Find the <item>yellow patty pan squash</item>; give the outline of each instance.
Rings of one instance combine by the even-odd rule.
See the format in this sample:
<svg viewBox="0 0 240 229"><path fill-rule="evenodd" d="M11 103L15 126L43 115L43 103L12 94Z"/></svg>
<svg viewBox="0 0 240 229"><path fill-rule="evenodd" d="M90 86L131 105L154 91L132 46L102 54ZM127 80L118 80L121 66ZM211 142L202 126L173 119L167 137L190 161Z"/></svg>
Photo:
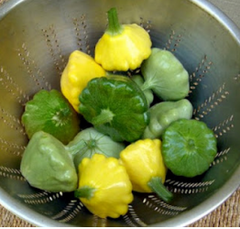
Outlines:
<svg viewBox="0 0 240 229"><path fill-rule="evenodd" d="M107 157L101 154L95 154L90 158L84 158L79 166L79 187L75 192L75 196L80 199L89 211L101 218L111 217L112 218L117 218L121 216L126 214L128 210L128 204L133 201L132 186L128 175L124 166L120 164L118 159L110 157Z"/></svg>
<svg viewBox="0 0 240 229"><path fill-rule="evenodd" d="M85 53L78 50L76 50L71 53L67 64L62 74L60 84L62 93L68 100L75 110L79 113L79 106L80 102L79 100L79 96L81 92L86 86L89 81L94 78L101 77L105 76L105 71L101 66L97 64L91 56Z"/></svg>
<svg viewBox="0 0 240 229"><path fill-rule="evenodd" d="M151 52L151 47L152 43L150 37L148 33L145 29L140 26L136 24L119 24L116 8L113 8L108 11L108 26L106 30L102 36L97 43L95 49L95 61L100 64L101 64L104 69L108 71L126 71L130 69L133 70L139 67L144 59L146 59L150 56Z"/></svg>

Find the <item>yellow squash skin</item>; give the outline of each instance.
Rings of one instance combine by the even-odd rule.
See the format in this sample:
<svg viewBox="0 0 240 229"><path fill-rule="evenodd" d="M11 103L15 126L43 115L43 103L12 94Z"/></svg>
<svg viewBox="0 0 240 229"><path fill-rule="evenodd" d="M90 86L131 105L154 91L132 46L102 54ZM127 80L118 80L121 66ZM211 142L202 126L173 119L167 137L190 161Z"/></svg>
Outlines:
<svg viewBox="0 0 240 229"><path fill-rule="evenodd" d="M166 175L167 170L164 164L161 152L161 141L158 139L145 139L143 140L139 140L135 142L126 147L120 154L120 158L121 162L126 168L133 186L133 190L138 192L142 192L151 193L152 191L150 187L148 186L148 182L154 177L160 177L163 184L164 183Z"/></svg>
<svg viewBox="0 0 240 229"><path fill-rule="evenodd" d="M151 46L152 44L148 32L141 27L136 24L130 24L128 25L122 25L122 31L120 34L112 35L106 32L103 35L98 42L95 48L95 61L100 64L101 64L104 69L108 71L126 71L130 69L133 70L139 67L144 59L146 59L150 56L151 52Z"/></svg>
<svg viewBox="0 0 240 229"><path fill-rule="evenodd" d="M94 78L99 77L105 76L105 70L99 65L95 62L93 58L85 53L78 50L76 50L71 53L67 64L62 74L60 84L62 93L68 100L75 110L79 113L79 96L81 92L86 86L89 81Z"/></svg>
<svg viewBox="0 0 240 229"><path fill-rule="evenodd" d="M142 61L146 59L150 56L151 52L151 46L152 44L151 39L148 33L145 29L140 26L136 24L120 24L119 22L116 8L111 8L108 12L108 26L104 33L97 43L95 49L95 61L101 65L105 70L110 71L126 71L130 69L133 70L141 66Z"/></svg>
<svg viewBox="0 0 240 229"><path fill-rule="evenodd" d="M94 189L93 194L90 198L79 198L82 202L87 208L89 211L101 218L111 217L112 218L117 218L122 215L126 214L128 210L128 204L132 202L133 198L132 191L132 186L128 175L124 166L120 164L118 159L110 157L108 158L103 155L99 154L94 154L92 158L84 158L79 167L79 188L84 187L89 187Z"/></svg>

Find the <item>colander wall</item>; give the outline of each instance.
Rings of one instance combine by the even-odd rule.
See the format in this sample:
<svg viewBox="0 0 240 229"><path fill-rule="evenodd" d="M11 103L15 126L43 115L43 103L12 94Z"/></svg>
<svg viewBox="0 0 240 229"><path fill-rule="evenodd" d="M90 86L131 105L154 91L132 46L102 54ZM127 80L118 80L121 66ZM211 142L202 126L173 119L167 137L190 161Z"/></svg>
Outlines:
<svg viewBox="0 0 240 229"><path fill-rule="evenodd" d="M100 1L92 0L37 0L9 0L0 7L0 203L15 214L37 226L185 226L206 215L228 198L239 185L240 167L240 143L238 133L240 129L240 104L238 100L240 96L240 31L226 16L205 0L140 0L116 1L104 0ZM124 216L118 219L100 219L89 213L79 200L75 199L73 193L49 193L30 187L19 171L21 157L28 140L20 119L24 109L24 104L33 97L34 93L42 89L60 89L59 82L63 70L67 62L69 54L77 49L94 56L94 46L106 27L106 12L112 7L117 7L121 23L137 23L149 31L154 47L166 49L174 53L183 64L190 76L190 90L188 98L194 106L193 118L205 122L214 132L218 140L218 154L207 172L200 176L190 179L175 176L169 172L165 183L169 190L173 192L174 198L170 204L166 204L153 194L144 194L134 193L134 200L129 207L129 212Z"/></svg>

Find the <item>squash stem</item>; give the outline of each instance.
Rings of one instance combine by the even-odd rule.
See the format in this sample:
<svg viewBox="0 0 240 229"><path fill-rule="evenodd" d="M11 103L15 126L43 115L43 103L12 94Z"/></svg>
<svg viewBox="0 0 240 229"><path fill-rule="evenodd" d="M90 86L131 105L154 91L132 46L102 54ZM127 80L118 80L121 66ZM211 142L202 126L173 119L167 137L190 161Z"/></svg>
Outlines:
<svg viewBox="0 0 240 229"><path fill-rule="evenodd" d="M74 191L74 196L77 198L85 198L89 200L90 199L93 197L95 190L94 188L88 186L84 186Z"/></svg>
<svg viewBox="0 0 240 229"><path fill-rule="evenodd" d="M173 194L169 191L167 189L163 184L161 178L159 177L154 177L148 182L148 186L152 189L151 190L154 192L163 200L166 202L170 202L173 197Z"/></svg>
<svg viewBox="0 0 240 229"><path fill-rule="evenodd" d="M69 144L66 146L71 155L74 156L80 151L87 146L86 142L84 140L80 140L79 142L72 144L70 141Z"/></svg>
<svg viewBox="0 0 240 229"><path fill-rule="evenodd" d="M114 116L114 114L108 109L102 109L100 114L97 116L96 116L92 119L92 123L94 126L98 126L106 123L110 123L112 120Z"/></svg>
<svg viewBox="0 0 240 229"><path fill-rule="evenodd" d="M157 82L153 81L155 80L147 79L141 87L142 91L149 90L153 88L157 85Z"/></svg>
<svg viewBox="0 0 240 229"><path fill-rule="evenodd" d="M116 35L121 33L122 31L122 27L120 23L119 22L116 8L111 8L108 12L108 26L106 32L110 34L111 35Z"/></svg>

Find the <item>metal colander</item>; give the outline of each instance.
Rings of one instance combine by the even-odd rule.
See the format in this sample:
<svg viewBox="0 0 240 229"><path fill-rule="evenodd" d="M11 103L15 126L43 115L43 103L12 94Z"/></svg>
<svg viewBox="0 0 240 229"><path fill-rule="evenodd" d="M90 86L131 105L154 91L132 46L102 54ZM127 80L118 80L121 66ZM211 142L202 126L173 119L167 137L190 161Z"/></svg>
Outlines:
<svg viewBox="0 0 240 229"><path fill-rule="evenodd" d="M239 139L240 121L240 41L240 33L236 26L220 12L205 0L114 0L50 0L9 0L0 7L0 203L20 217L38 226L183 226L191 223L208 213L225 201L240 184L240 143ZM205 122L214 131L218 141L218 153L209 170L202 175L191 179L174 176L169 173L165 184L174 195L173 201L169 204L162 201L154 194L134 194L134 200L129 207L128 214L118 219L101 219L89 213L79 200L75 199L73 193L50 193L30 187L19 171L21 156L27 143L27 137L20 120L26 102L40 89L59 89L59 82L61 74L67 62L69 54L74 50L79 49L91 55L94 55L94 46L106 27L106 12L112 7L117 7L121 23L131 23L136 22L149 31L154 46L172 51L183 64L190 74L190 92L188 98L194 106L194 118Z"/></svg>

